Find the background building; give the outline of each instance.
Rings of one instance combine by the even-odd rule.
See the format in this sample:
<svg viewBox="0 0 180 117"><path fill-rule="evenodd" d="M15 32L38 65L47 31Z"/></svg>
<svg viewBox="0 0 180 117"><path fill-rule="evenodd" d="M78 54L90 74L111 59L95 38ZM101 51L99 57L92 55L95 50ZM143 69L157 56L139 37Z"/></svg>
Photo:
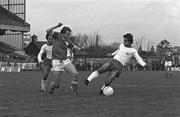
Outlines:
<svg viewBox="0 0 180 117"><path fill-rule="evenodd" d="M23 50L24 46L24 37L25 33L30 31L30 23L29 25L26 21L26 0L0 0L0 41L2 45L3 43L7 44L16 50Z"/></svg>

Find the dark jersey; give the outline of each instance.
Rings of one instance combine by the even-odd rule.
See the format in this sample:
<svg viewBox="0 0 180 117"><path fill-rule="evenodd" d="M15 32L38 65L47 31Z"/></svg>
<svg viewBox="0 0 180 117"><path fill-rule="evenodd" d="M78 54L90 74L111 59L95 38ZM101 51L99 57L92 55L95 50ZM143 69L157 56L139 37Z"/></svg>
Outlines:
<svg viewBox="0 0 180 117"><path fill-rule="evenodd" d="M67 48L71 48L75 47L75 46L70 39L64 40L63 36L61 36L63 35L57 32L54 32L52 36L53 36L54 41L52 49L52 59L64 60L67 59Z"/></svg>
<svg viewBox="0 0 180 117"><path fill-rule="evenodd" d="M165 61L172 61L173 60L173 56L172 52L165 52L165 57L164 55L165 59L164 57Z"/></svg>

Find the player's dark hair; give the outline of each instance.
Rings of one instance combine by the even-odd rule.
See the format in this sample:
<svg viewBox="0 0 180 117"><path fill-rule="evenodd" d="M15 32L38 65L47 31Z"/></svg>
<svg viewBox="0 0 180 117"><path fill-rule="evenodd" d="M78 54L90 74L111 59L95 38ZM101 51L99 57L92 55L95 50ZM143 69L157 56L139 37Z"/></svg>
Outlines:
<svg viewBox="0 0 180 117"><path fill-rule="evenodd" d="M48 37L52 35L48 33L46 33L46 40L48 40Z"/></svg>
<svg viewBox="0 0 180 117"><path fill-rule="evenodd" d="M131 33L127 33L123 35L123 39L124 38L128 39L129 43L130 41L132 45L133 41L133 35Z"/></svg>
<svg viewBox="0 0 180 117"><path fill-rule="evenodd" d="M71 29L70 28L65 26L66 27L63 27L60 33L63 34L67 33L65 32L67 31L71 32Z"/></svg>

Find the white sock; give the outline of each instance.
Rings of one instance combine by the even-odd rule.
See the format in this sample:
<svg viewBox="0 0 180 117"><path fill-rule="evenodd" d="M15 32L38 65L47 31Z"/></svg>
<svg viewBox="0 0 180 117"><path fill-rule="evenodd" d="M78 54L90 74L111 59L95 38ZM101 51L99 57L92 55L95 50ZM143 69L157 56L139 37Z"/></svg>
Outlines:
<svg viewBox="0 0 180 117"><path fill-rule="evenodd" d="M91 74L87 79L89 82L93 79L98 77L99 73L98 71L95 71L91 73Z"/></svg>
<svg viewBox="0 0 180 117"><path fill-rule="evenodd" d="M42 78L41 82L44 83L46 83L47 80L43 80Z"/></svg>
<svg viewBox="0 0 180 117"><path fill-rule="evenodd" d="M104 83L103 86L101 87L101 91L102 90L106 87Z"/></svg>

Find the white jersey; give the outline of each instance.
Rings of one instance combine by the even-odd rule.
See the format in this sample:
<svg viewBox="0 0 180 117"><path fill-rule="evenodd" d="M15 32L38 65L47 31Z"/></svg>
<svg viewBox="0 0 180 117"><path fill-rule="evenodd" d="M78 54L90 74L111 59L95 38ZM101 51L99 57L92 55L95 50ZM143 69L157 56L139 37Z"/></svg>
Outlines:
<svg viewBox="0 0 180 117"><path fill-rule="evenodd" d="M43 60L41 58L44 52L45 54L46 52L46 58L51 59L52 59L52 45L50 46L46 44L44 44L41 48L41 49L38 55L38 60L39 62Z"/></svg>
<svg viewBox="0 0 180 117"><path fill-rule="evenodd" d="M70 48L67 48L67 57L74 57L74 54Z"/></svg>
<svg viewBox="0 0 180 117"><path fill-rule="evenodd" d="M136 49L132 48L125 47L124 44L120 44L119 48L112 54L116 55L112 58L117 60L123 65L124 65L133 57L135 57L138 62L141 66L145 66L146 64L139 55Z"/></svg>

